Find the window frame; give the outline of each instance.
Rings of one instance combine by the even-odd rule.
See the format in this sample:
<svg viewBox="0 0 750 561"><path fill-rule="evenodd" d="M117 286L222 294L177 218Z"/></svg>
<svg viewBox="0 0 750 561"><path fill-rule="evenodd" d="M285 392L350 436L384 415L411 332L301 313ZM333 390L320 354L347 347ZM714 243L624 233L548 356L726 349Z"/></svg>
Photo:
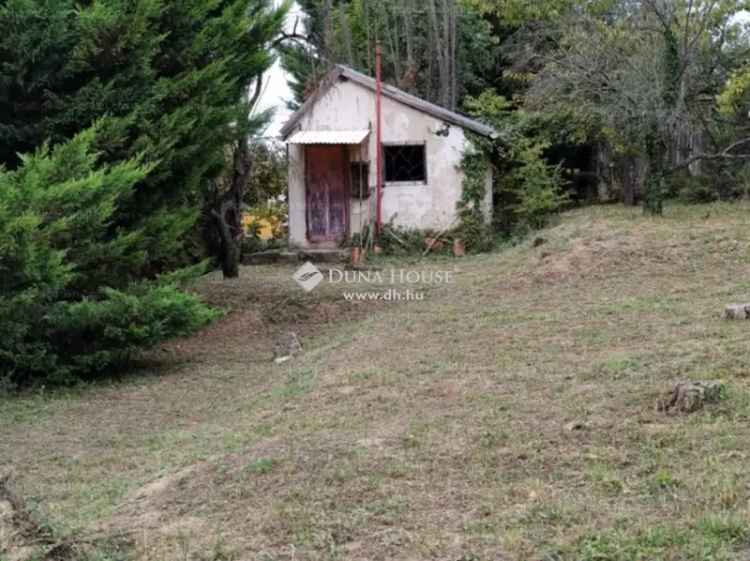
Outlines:
<svg viewBox="0 0 750 561"><path fill-rule="evenodd" d="M369 183L370 173L370 162L362 160L350 160L349 170L350 176L350 195L352 199L359 200L366 200L370 198L371 194L370 181ZM357 174L364 184L359 187L361 188L359 193L355 192L355 177L354 170L355 166L359 167L359 173Z"/></svg>
<svg viewBox="0 0 750 561"><path fill-rule="evenodd" d="M383 186L386 187L390 186L395 187L424 186L428 185L429 175L428 169L427 146L427 141L396 141L394 142L382 142L383 174ZM424 158L424 180L390 181L386 180L386 149L390 147L422 147Z"/></svg>

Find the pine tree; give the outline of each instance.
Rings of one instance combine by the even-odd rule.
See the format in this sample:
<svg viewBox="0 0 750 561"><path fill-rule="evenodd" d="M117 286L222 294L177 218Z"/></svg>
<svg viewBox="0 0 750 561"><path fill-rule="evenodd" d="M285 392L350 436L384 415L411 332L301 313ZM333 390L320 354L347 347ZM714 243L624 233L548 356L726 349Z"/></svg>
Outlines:
<svg viewBox="0 0 750 561"><path fill-rule="evenodd" d="M243 135L241 123L246 113L246 91L274 61L269 42L279 33L287 8L272 9L270 0L147 0L83 2L75 0L11 0L0 7L0 109L0 162L12 169L20 163L16 154L32 151L48 140L54 144L70 138L104 116L111 117L96 143L108 163L124 161L140 153L154 169L138 184L133 198L118 211L115 222L123 228L145 230L142 249L149 255L139 275L153 275L185 261L186 247L202 206L202 195L207 181L218 175L224 166L224 147Z"/></svg>
<svg viewBox="0 0 750 561"><path fill-rule="evenodd" d="M247 135L247 92L274 60L268 44L279 33L288 5L275 10L269 0L8 0L0 5L0 183L0 375L19 383L43 379L93 375L168 337L189 332L208 321L215 314L169 281L181 267L203 257L195 234L209 184L225 169L225 149Z"/></svg>
<svg viewBox="0 0 750 561"><path fill-rule="evenodd" d="M14 171L0 171L0 346L0 379L22 385L38 380L68 381L75 378L99 373L166 338L189 333L208 322L216 314L193 297L183 292L167 277L153 281L129 281L130 271L139 267L148 258L141 248L145 231L112 230L112 219L118 208L133 197L135 185L147 176L151 167L136 159L109 166L100 165L92 148L98 128L93 128L52 149L45 145L31 155L22 157L20 166Z"/></svg>

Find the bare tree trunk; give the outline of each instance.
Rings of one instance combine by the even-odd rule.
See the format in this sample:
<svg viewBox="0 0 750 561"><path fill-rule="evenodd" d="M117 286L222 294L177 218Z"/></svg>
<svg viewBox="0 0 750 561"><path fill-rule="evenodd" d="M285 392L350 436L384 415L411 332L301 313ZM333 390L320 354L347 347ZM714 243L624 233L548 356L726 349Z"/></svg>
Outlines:
<svg viewBox="0 0 750 561"><path fill-rule="evenodd" d="M441 91L442 105L447 108L451 108L451 74L450 70L451 66L451 38L450 27L451 13L448 0L442 0L442 38L441 42L443 53L442 57L441 80Z"/></svg>
<svg viewBox="0 0 750 561"><path fill-rule="evenodd" d="M401 55L399 46L398 29L398 16L394 14L394 25L391 26L390 15L386 10L383 13L386 21L385 30L389 45L390 45L390 58L392 62L394 70L394 75L397 80L402 76Z"/></svg>
<svg viewBox="0 0 750 561"><path fill-rule="evenodd" d="M414 44L414 39L413 10L417 8L410 0L406 0L402 13L403 34L405 43L406 55L406 67L403 73L398 75L398 84L400 88L413 93L420 93L415 91L417 83L417 65L415 61Z"/></svg>
<svg viewBox="0 0 750 561"><path fill-rule="evenodd" d="M624 158L622 168L622 197L624 205L633 206L636 204L636 195L638 188L638 179L639 178L637 157L629 156Z"/></svg>
<svg viewBox="0 0 750 561"><path fill-rule="evenodd" d="M458 96L457 55L457 11L456 6L453 0L449 0L451 16L450 31L450 57L451 65L450 69L451 79L451 101L450 110L456 110L458 102Z"/></svg>
<svg viewBox="0 0 750 561"><path fill-rule="evenodd" d="M236 211L233 205L229 202L222 202L219 212L214 214L219 232L221 241L221 265L224 278L237 278L239 275L239 270L241 259L241 245L234 233L234 229L231 224Z"/></svg>
<svg viewBox="0 0 750 561"><path fill-rule="evenodd" d="M221 262L224 278L238 278L241 259L241 243L243 234L242 215L242 204L250 176L253 163L247 134L243 134L232 148L231 158L232 162L231 172L221 178L214 180L223 187L216 190L220 197L216 208L211 213L215 221L221 244ZM264 76L262 72L257 78L252 95L248 94L246 101L248 114L256 107L263 90Z"/></svg>
<svg viewBox="0 0 750 561"><path fill-rule="evenodd" d="M444 50L444 38L441 32L438 21L437 12L435 4L436 0L427 0L428 10L434 37L433 41L438 67L438 101L440 105L447 106L449 101L447 96L448 88L447 62Z"/></svg>
<svg viewBox="0 0 750 561"><path fill-rule="evenodd" d="M430 26L428 29L428 41L425 50L425 57L428 62L427 71L426 89L423 95L428 101L435 101L434 88L433 90L434 68L434 63L435 57L431 53L431 49L434 49L438 39L435 33L434 27ZM432 0L426 0L429 6L429 4ZM431 12L428 8L428 14Z"/></svg>
<svg viewBox="0 0 750 561"><path fill-rule="evenodd" d="M348 17L343 6L341 6L338 13L339 17L339 23L343 37L346 60L349 66L354 66L355 62L354 59L351 29Z"/></svg>
<svg viewBox="0 0 750 561"><path fill-rule="evenodd" d="M643 157L632 155L617 155L609 143L604 141L599 144L596 157L599 180L598 196L600 201L619 200L630 207L636 205L639 198L643 193L643 186L648 174L647 165Z"/></svg>
<svg viewBox="0 0 750 561"><path fill-rule="evenodd" d="M336 43L333 32L333 19L332 15L333 7L333 0L324 0L323 7L323 51L324 57L330 60L334 60L334 48Z"/></svg>
<svg viewBox="0 0 750 561"><path fill-rule="evenodd" d="M438 68L438 103L444 107L454 109L456 104L455 62L456 49L455 44L456 39L455 22L455 5L453 0L441 0L441 20L439 22L436 5L436 0L427 0L428 12L434 37L433 41Z"/></svg>
<svg viewBox="0 0 750 561"><path fill-rule="evenodd" d="M407 60L410 66L414 64L414 45L413 10L417 7L409 0L405 0L402 14Z"/></svg>
<svg viewBox="0 0 750 561"><path fill-rule="evenodd" d="M222 196L218 210L214 210L213 214L221 241L221 262L224 278L238 278L241 258L242 220L242 204L251 169L251 158L247 138L241 138L234 149L232 157L233 162L231 178L229 188Z"/></svg>
<svg viewBox="0 0 750 561"><path fill-rule="evenodd" d="M373 43L371 33L372 23L370 17L370 12L368 8L369 4L368 2L364 2L363 7L364 12L365 26L367 41L367 69L370 76L374 75L374 68L372 47Z"/></svg>

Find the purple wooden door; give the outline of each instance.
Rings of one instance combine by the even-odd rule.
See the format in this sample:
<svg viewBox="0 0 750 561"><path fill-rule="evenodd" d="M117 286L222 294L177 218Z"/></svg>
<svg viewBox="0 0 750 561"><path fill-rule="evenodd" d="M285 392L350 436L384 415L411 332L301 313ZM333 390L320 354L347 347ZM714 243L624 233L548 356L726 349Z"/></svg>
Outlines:
<svg viewBox="0 0 750 561"><path fill-rule="evenodd" d="M306 147L306 173L307 237L311 242L341 241L346 238L348 229L348 206L349 202L348 171L348 155L345 145L311 145Z"/></svg>

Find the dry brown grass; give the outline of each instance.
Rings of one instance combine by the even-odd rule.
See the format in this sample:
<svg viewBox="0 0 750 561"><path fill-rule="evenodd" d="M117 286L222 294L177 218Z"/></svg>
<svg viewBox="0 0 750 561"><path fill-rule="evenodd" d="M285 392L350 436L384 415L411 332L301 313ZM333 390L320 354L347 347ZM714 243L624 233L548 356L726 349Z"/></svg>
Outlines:
<svg viewBox="0 0 750 561"><path fill-rule="evenodd" d="M260 559L613 560L738 560L748 558L750 477L747 472L750 437L750 324L719 319L724 303L750 300L750 206L672 207L663 219L644 219L637 209L593 208L566 214L560 224L541 233L546 242L536 248L529 242L490 255L418 265L432 270L459 267L457 285L430 289L424 302L346 304L336 287L326 286L306 296L293 285L288 268L247 268L238 282L208 279L200 289L216 304L232 303L233 312L203 334L158 350L147 368L125 381L0 401L0 464L12 468L17 489L36 516L50 523L58 536L127 536L131 550L101 554L100 559ZM655 399L680 379L726 379L729 398L688 417L667 417L654 411ZM282 366L271 363L274 336L291 329L301 334L307 352Z"/></svg>

